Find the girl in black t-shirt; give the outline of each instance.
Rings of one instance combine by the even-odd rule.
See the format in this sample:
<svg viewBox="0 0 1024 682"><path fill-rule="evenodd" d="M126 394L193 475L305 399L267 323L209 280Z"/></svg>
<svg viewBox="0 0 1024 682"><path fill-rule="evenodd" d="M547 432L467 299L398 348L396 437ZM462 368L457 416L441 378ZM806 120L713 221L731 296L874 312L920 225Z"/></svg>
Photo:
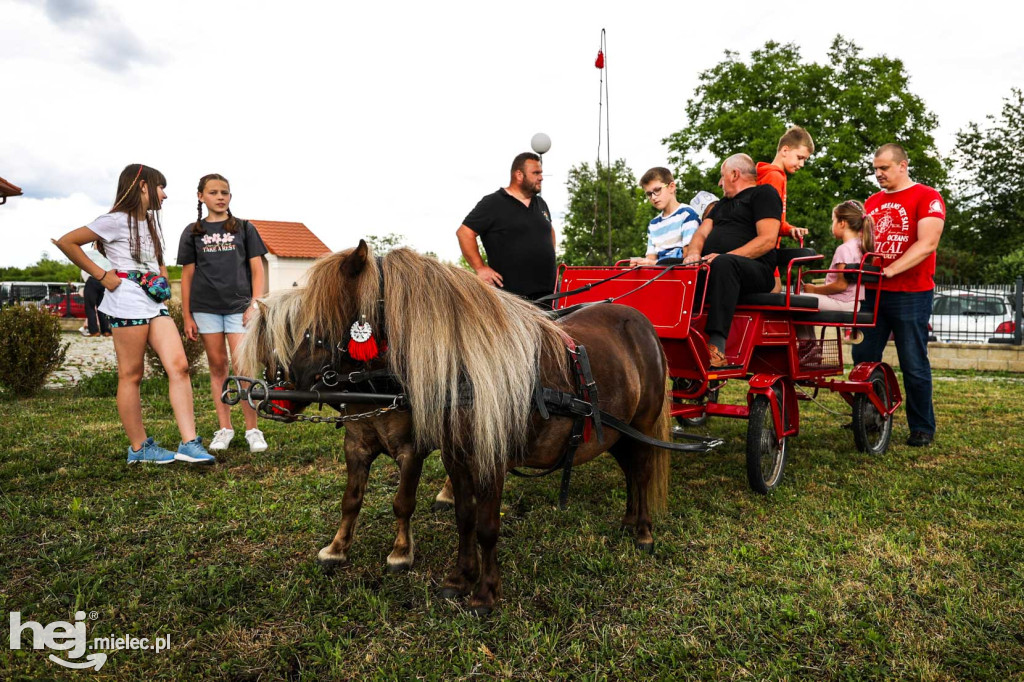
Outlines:
<svg viewBox="0 0 1024 682"><path fill-rule="evenodd" d="M255 228L247 221L235 218L230 211L231 192L227 179L217 173L201 177L198 186L197 221L185 228L179 243L178 264L182 266L182 305L186 336L193 340L201 335L208 359L211 381L211 390L220 426L209 446L210 450L225 450L234 436L229 407L220 400L220 392L229 370L228 346L233 358L245 332L244 326L256 308L256 298L262 294L265 280L262 256L267 250ZM243 410L246 429L245 437L252 453L267 450L265 437L258 427L256 412L243 402ZM205 204L208 214L205 221L201 215Z"/></svg>

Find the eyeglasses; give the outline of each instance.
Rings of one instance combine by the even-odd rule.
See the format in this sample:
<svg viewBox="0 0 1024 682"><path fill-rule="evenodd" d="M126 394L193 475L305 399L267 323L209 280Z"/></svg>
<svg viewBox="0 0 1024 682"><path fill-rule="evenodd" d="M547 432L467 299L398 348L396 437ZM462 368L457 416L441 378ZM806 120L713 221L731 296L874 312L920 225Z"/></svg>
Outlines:
<svg viewBox="0 0 1024 682"><path fill-rule="evenodd" d="M661 191L667 188L664 185L653 190L644 192L648 200L650 200L660 195Z"/></svg>

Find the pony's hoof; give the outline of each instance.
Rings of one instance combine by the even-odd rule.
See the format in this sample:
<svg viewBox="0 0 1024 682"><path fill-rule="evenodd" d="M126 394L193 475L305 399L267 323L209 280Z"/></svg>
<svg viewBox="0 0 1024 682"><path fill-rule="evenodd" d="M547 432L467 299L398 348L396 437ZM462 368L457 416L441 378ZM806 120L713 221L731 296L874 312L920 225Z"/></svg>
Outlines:
<svg viewBox="0 0 1024 682"><path fill-rule="evenodd" d="M645 542L637 541L634 546L641 552L648 554L654 554L654 540Z"/></svg>
<svg viewBox="0 0 1024 682"><path fill-rule="evenodd" d="M317 562L325 573L329 575L339 568L348 563L348 558L344 553L338 554L332 553L328 551L328 546L319 551L317 558Z"/></svg>
<svg viewBox="0 0 1024 682"><path fill-rule="evenodd" d="M436 500L432 506L432 511L436 513L444 512L450 510L454 508L454 503L452 502Z"/></svg>
<svg viewBox="0 0 1024 682"><path fill-rule="evenodd" d="M492 607L484 605L479 605L481 606L471 607L467 609L470 614L478 618L482 618L487 616L492 613L493 609Z"/></svg>
<svg viewBox="0 0 1024 682"><path fill-rule="evenodd" d="M412 562L410 561L392 562L390 559L387 564L387 573L392 574L397 574L409 571L412 567Z"/></svg>
<svg viewBox="0 0 1024 682"><path fill-rule="evenodd" d="M454 587L447 586L441 588L438 592L439 598L447 600L458 600L463 596L463 592Z"/></svg>

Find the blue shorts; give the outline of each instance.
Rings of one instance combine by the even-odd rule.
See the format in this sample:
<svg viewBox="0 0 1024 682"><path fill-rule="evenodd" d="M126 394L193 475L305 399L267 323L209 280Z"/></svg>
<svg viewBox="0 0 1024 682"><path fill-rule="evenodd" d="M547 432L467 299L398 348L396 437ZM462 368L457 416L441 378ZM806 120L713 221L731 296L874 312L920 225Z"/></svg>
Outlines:
<svg viewBox="0 0 1024 682"><path fill-rule="evenodd" d="M222 333L233 334L241 334L245 333L245 329L243 325L243 313L238 313L225 315L210 313L194 312L192 316L198 327L199 333L204 334Z"/></svg>

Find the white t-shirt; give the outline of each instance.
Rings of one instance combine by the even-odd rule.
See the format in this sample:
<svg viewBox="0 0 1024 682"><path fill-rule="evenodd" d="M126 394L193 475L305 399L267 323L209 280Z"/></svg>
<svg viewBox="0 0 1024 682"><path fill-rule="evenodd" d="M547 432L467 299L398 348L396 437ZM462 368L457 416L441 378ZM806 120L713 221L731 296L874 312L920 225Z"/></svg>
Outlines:
<svg viewBox="0 0 1024 682"><path fill-rule="evenodd" d="M144 271L159 272L159 266L156 260L154 247L144 220L139 223L140 251L141 261L137 261L131 256L130 233L127 214L120 212L103 214L87 226L91 230L102 240L106 254L112 269L119 271ZM148 297L142 288L136 283L122 278L121 283L115 290L106 292L98 309L109 316L126 319L143 319L148 320L159 315L167 307L162 303L157 303Z"/></svg>

